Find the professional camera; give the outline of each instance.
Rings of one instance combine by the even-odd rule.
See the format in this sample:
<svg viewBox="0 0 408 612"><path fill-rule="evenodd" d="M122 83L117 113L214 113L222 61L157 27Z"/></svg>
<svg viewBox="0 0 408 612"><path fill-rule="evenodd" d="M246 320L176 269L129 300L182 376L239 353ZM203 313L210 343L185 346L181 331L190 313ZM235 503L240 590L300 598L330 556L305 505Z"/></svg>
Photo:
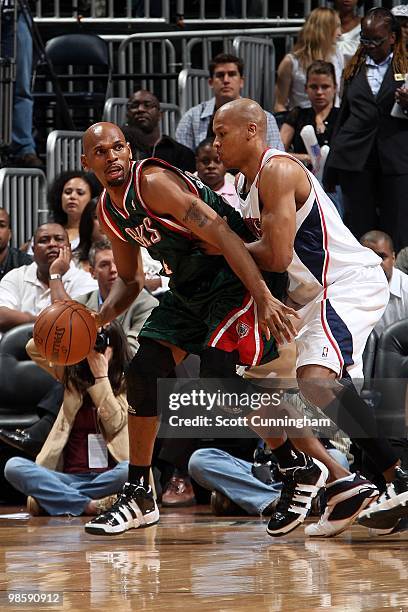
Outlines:
<svg viewBox="0 0 408 612"><path fill-rule="evenodd" d="M101 331L97 333L96 339L94 347L94 350L100 353L105 353L106 348L110 345L109 332L107 329L102 328L102 330Z"/></svg>

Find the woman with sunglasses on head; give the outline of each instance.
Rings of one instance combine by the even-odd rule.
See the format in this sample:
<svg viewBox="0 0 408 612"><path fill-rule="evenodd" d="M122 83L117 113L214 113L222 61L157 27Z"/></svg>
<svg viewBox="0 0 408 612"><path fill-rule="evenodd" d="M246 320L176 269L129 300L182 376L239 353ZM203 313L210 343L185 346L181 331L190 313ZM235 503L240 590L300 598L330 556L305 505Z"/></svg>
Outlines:
<svg viewBox="0 0 408 612"><path fill-rule="evenodd" d="M405 75L408 71L408 59L398 23L388 9L377 8L369 11L362 21L362 28L359 48L345 70L343 100L332 138L332 145L326 165L326 186L332 185L336 178L341 187L346 215L346 222L358 239L366 232L375 229L382 230L390 235L398 249L408 244L408 217L406 209L408 185L408 90L404 87ZM395 117L390 114L396 100L407 119Z"/></svg>
<svg viewBox="0 0 408 612"><path fill-rule="evenodd" d="M33 360L63 384L64 388L63 402L56 420L35 462L21 457L13 457L6 464L4 473L8 481L18 490L28 496L27 507L31 514L68 515L97 515L113 502L112 495L122 488L128 477L128 438L127 421L128 407L124 382L124 370L131 358L125 335L117 321L112 323L98 334L95 346L86 359L75 365L62 367L49 364L39 354L32 339L27 346L27 351Z"/></svg>

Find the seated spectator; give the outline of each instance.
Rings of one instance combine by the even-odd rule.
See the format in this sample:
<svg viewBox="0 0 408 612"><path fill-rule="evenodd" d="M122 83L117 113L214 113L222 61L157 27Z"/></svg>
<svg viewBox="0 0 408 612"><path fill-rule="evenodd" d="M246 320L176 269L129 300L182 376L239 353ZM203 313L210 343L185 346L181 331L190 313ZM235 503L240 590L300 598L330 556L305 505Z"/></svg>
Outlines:
<svg viewBox="0 0 408 612"><path fill-rule="evenodd" d="M18 325L34 321L41 310L56 299L74 299L80 295L97 288L97 284L87 272L78 269L71 260L71 256L67 232L60 224L48 223L38 227L34 235L34 261L29 265L24 265L7 273L0 281L0 332L4 332Z"/></svg>
<svg viewBox="0 0 408 612"><path fill-rule="evenodd" d="M209 83L214 93L214 97L207 101L204 101L188 110L186 114L181 118L176 131L176 140L195 151L199 144L208 137L214 137L212 126L214 115L217 109L227 102L240 98L244 82L243 72L244 68L243 60L233 55L223 53L218 55L210 62L209 69L210 76ZM267 142L269 146L283 150L276 121L272 114L265 111L267 118Z"/></svg>
<svg viewBox="0 0 408 612"><path fill-rule="evenodd" d="M195 168L194 154L192 150L167 135L161 133L160 122L161 118L160 103L157 97L147 90L138 90L128 99L126 122L122 129L125 136L131 147L133 159L138 161L150 157L160 158L185 171L193 172Z"/></svg>
<svg viewBox="0 0 408 612"><path fill-rule="evenodd" d="M27 254L16 248L9 246L11 236L10 219L9 215L5 209L0 208L0 281L3 277L3 276L13 269L25 265L32 263L32 258Z"/></svg>
<svg viewBox="0 0 408 612"><path fill-rule="evenodd" d="M276 504L280 496L281 483L277 480L272 471L268 480L262 480L256 476L253 463L237 458L222 450L214 448L204 448L196 451L191 456L188 467L189 474L195 481L205 489L212 492L211 506L215 514L230 514L271 515ZM332 457L347 469L349 468L346 456L330 445L328 451Z"/></svg>
<svg viewBox="0 0 408 612"><path fill-rule="evenodd" d="M101 512L113 501L111 496L123 486L128 477L128 441L127 420L128 406L125 393L123 372L130 358L127 343L119 324L113 322L105 331L109 345L99 351L93 350L85 360L73 366L51 366L38 353L32 339L28 344L27 351L33 360L64 384L64 399L57 418L35 463L29 459L18 457L11 458L5 465L5 478L18 490L28 496L27 505L29 512L34 515L46 513L50 515L94 515Z"/></svg>
<svg viewBox="0 0 408 612"><path fill-rule="evenodd" d="M113 285L118 277L118 274L110 242L106 237L105 239L97 242L93 245L89 253L90 272L92 276L98 283L98 289L76 298L78 302L83 304L94 311L98 311L100 307L110 292ZM116 319L123 329L131 349L133 353L137 351L138 345L137 337L141 328L153 309L158 305L158 301L144 288L129 308Z"/></svg>
<svg viewBox="0 0 408 612"><path fill-rule="evenodd" d="M89 272L89 254L92 244L103 239L104 235L101 229L97 213L97 200L95 197L86 205L82 213L79 226L79 243L72 253L73 259L77 266L88 272Z"/></svg>
<svg viewBox="0 0 408 612"><path fill-rule="evenodd" d="M336 77L336 81L340 87L344 64L343 53L336 49L336 42L341 33L340 19L337 13L330 8L318 7L311 12L299 34L297 42L294 47L293 53L287 53L279 64L275 92L275 102L274 111L278 113L287 111L299 106L303 108L310 107L310 101L305 92L306 72L309 65L316 60L331 62L334 66ZM339 105L340 99L337 91L336 105Z"/></svg>
<svg viewBox="0 0 408 612"><path fill-rule="evenodd" d="M91 199L98 196L100 193L101 189L97 181L90 174L77 170L64 172L57 176L51 185L48 192L48 198L51 220L63 226L67 231L72 250L79 245L79 228L81 216L84 209Z"/></svg>
<svg viewBox="0 0 408 612"><path fill-rule="evenodd" d="M220 195L234 208L239 211L240 210L239 201L234 185L234 177L226 172L225 166L221 162L213 145L213 138L211 137L201 142L197 148L196 153L196 166L197 174L201 181L215 192Z"/></svg>
<svg viewBox="0 0 408 612"><path fill-rule="evenodd" d="M398 252L395 263L395 267L401 271L405 274L408 274L408 247L405 247Z"/></svg>
<svg viewBox="0 0 408 612"><path fill-rule="evenodd" d="M397 321L408 317L408 275L399 270L394 267L395 259L395 255L393 243L391 237L387 234L383 232L373 230L363 235L360 240L361 244L373 250L382 260L382 267L389 283L390 297L388 304L381 318L375 327L375 331L380 335L386 327Z"/></svg>
<svg viewBox="0 0 408 612"><path fill-rule="evenodd" d="M307 125L313 125L319 146L330 145L334 124L340 109L333 107L336 93L336 78L333 63L317 60L307 68L305 89L311 106L306 108L298 106L292 109L286 116L280 131L282 141L286 151L293 150L293 155L302 161L305 165L310 166L311 162L300 133L303 127Z"/></svg>
<svg viewBox="0 0 408 612"><path fill-rule="evenodd" d="M301 134L302 128L308 124L313 126L319 146L330 145L332 135L335 123L339 110L334 104L336 93L336 77L333 64L318 59L308 67L306 74L306 92L312 106L307 108L296 107L286 114L283 124L280 130L281 138L286 151L290 151L293 155L305 164L313 172L312 161L307 153ZM342 217L343 209L340 189L329 193Z"/></svg>

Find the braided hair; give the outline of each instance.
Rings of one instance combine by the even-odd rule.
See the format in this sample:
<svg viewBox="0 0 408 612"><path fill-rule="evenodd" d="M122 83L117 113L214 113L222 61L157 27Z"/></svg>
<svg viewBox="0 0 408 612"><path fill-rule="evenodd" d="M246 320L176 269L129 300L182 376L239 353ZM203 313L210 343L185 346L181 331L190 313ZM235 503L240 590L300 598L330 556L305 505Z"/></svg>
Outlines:
<svg viewBox="0 0 408 612"><path fill-rule="evenodd" d="M373 18L376 20L382 20L384 24L388 26L390 32L394 32L396 38L393 47L393 55L392 64L394 72L404 74L408 72L408 59L405 46L403 40L399 23L390 10L381 7L377 7L370 10L363 19ZM345 69L344 74L344 82L351 80L359 71L362 66L366 62L367 50L361 43L356 52Z"/></svg>

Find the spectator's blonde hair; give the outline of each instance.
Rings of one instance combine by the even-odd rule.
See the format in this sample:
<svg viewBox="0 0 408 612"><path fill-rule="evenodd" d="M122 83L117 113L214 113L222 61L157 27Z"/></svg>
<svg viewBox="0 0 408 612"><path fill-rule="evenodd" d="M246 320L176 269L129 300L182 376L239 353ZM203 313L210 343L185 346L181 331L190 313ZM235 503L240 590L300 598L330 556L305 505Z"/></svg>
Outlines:
<svg viewBox="0 0 408 612"><path fill-rule="evenodd" d="M339 18L336 12L330 8L320 7L311 12L300 32L293 52L303 69L307 68L309 64L316 60L329 60L335 51L335 47L334 36L339 23Z"/></svg>

